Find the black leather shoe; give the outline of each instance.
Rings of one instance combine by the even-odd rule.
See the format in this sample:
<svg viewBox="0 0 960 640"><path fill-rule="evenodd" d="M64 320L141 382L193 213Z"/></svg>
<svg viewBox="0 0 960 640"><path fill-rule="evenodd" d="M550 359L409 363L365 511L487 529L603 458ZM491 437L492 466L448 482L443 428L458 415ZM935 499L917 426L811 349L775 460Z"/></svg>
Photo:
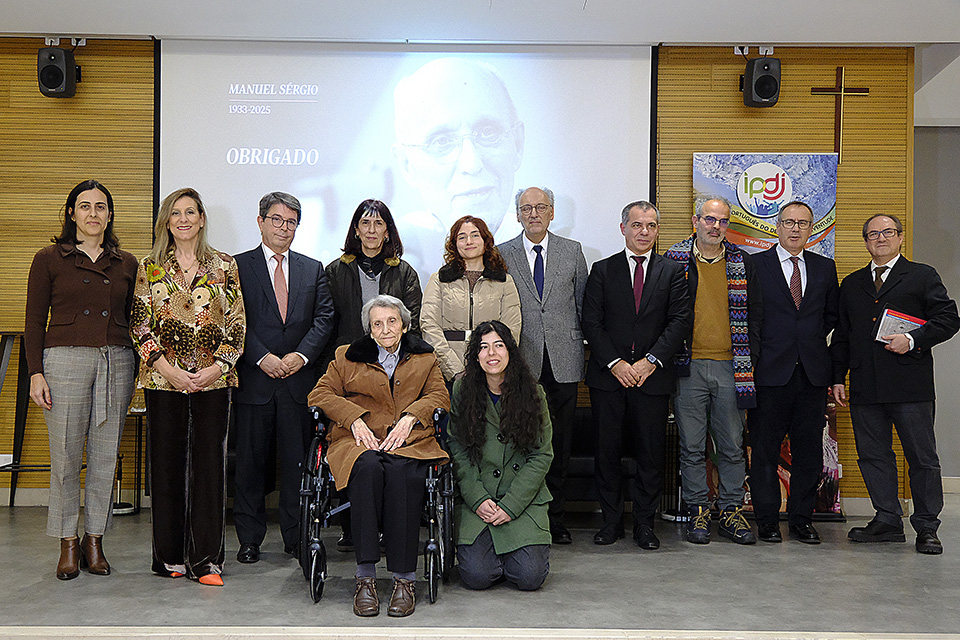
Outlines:
<svg viewBox="0 0 960 640"><path fill-rule="evenodd" d="M778 523L763 523L758 525L758 531L757 536L760 541L771 543L782 543L782 535Z"/></svg>
<svg viewBox="0 0 960 640"><path fill-rule="evenodd" d="M250 543L242 543L237 554L237 559L239 563L250 564L258 562L260 559L260 549L258 544Z"/></svg>
<svg viewBox="0 0 960 640"><path fill-rule="evenodd" d="M942 554L943 549L941 542L933 529L923 529L917 534L916 543L916 549L919 553L935 555Z"/></svg>
<svg viewBox="0 0 960 640"><path fill-rule="evenodd" d="M596 545L610 545L614 543L618 540L624 538L624 529L622 524L606 524L595 535L593 540Z"/></svg>
<svg viewBox="0 0 960 640"><path fill-rule="evenodd" d="M905 542L905 536L902 527L898 527L883 523L875 518L868 523L865 527L853 527L848 533L848 538L853 541L858 542L872 543L879 542Z"/></svg>
<svg viewBox="0 0 960 640"><path fill-rule="evenodd" d="M567 545L572 543L572 538L570 533L562 523L555 523L551 528L552 544Z"/></svg>
<svg viewBox="0 0 960 640"><path fill-rule="evenodd" d="M337 550L341 552L350 552L354 551L354 544L352 538L352 536L345 532L342 532L336 544Z"/></svg>
<svg viewBox="0 0 960 640"><path fill-rule="evenodd" d="M810 544L821 544L821 539L818 533L812 524L808 523L804 524L793 524L789 525L789 532L791 537L803 543Z"/></svg>
<svg viewBox="0 0 960 640"><path fill-rule="evenodd" d="M641 549L648 550L657 550L660 546L660 541L654 532L653 527L648 524L639 524L634 527L633 537L635 541Z"/></svg>

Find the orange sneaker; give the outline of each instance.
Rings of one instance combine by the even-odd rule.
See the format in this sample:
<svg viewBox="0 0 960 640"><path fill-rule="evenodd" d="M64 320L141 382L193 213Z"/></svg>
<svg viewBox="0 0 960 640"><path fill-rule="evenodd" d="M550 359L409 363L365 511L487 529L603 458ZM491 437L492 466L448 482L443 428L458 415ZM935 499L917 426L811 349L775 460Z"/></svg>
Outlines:
<svg viewBox="0 0 960 640"><path fill-rule="evenodd" d="M223 582L221 575L213 573L199 577L198 581L202 584L210 586L218 586L222 587L224 583Z"/></svg>

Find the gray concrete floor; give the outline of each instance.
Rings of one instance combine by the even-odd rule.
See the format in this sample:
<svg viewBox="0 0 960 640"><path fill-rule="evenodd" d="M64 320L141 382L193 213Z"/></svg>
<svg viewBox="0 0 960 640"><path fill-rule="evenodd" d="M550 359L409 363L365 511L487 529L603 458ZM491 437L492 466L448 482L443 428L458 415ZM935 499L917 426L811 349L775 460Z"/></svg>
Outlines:
<svg viewBox="0 0 960 640"><path fill-rule="evenodd" d="M330 553L329 577L321 603L313 605L297 563L283 553L276 527L271 527L258 565L240 565L234 558L238 546L232 526L228 528L224 588L205 587L183 579L164 579L150 574L151 525L149 512L115 518L113 530L104 537L104 550L115 571L109 578L82 573L76 580L61 582L54 577L59 542L44 535L46 510L38 507L0 508L0 625L180 627L314 627L396 628L411 627L698 630L908 634L955 633L960 625L956 602L960 602L960 496L949 495L940 534L947 551L940 557L915 553L911 531L906 544L859 545L846 541L847 528L866 522L817 523L825 544L811 547L792 541L741 547L716 536L708 546L686 544L679 524L658 521L657 530L663 544L658 552L642 552L627 538L608 548L592 544L596 515L572 514L574 545L552 548L550 576L541 591L525 594L503 584L484 592L467 591L454 580L442 587L438 602L432 606L421 596L416 613L407 619L375 618L362 620L352 614L354 556L333 550L337 532L330 530L324 538ZM381 597L385 602L390 580L381 566Z"/></svg>

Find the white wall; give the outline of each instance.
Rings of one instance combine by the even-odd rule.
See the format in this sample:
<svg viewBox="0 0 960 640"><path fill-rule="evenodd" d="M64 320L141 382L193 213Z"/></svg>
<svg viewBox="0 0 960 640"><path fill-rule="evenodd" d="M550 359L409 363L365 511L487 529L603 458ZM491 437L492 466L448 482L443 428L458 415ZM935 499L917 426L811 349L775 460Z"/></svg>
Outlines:
<svg viewBox="0 0 960 640"><path fill-rule="evenodd" d="M960 3L955 0L808 0L800 3L765 0L688 0L680 3L660 0L354 0L309 0L206 2L191 0L157 0L151 2L104 0L2 0L0 33L71 36L153 36L162 38L287 40L379 42L442 42L628 44L691 43L777 44L798 43L910 44L960 41Z"/></svg>
<svg viewBox="0 0 960 640"><path fill-rule="evenodd" d="M914 120L916 126L960 126L960 43L950 43L917 47L915 59L915 101Z"/></svg>

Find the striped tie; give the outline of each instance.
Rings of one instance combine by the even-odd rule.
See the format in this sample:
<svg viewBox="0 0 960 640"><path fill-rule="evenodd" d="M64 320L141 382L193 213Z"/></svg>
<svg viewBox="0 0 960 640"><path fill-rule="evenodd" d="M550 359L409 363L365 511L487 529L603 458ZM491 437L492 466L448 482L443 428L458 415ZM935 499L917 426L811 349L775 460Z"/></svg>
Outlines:
<svg viewBox="0 0 960 640"><path fill-rule="evenodd" d="M799 268L799 258L795 256L791 256L791 260L793 263L793 272L790 281L790 290L794 303L798 310L800 306L802 298L802 289L801 276Z"/></svg>

